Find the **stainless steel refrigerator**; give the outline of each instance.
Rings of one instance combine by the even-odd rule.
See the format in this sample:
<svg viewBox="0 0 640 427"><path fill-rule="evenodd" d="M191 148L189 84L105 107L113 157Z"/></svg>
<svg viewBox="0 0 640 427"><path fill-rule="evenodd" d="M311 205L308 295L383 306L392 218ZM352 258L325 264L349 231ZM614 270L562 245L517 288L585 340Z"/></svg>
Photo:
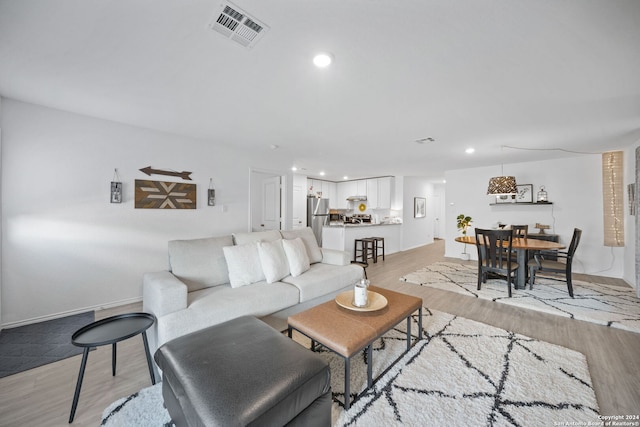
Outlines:
<svg viewBox="0 0 640 427"><path fill-rule="evenodd" d="M319 246L322 246L322 227L329 224L329 199L317 198L308 198L307 213L307 225L312 228L313 231Z"/></svg>

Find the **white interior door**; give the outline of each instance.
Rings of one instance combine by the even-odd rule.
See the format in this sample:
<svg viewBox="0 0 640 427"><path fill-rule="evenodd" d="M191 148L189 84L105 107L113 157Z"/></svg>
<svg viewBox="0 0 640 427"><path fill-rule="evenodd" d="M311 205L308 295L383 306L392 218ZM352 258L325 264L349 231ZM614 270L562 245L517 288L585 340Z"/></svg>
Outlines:
<svg viewBox="0 0 640 427"><path fill-rule="evenodd" d="M307 181L306 177L295 175L293 177L293 184L292 189L293 193L292 210L292 229L298 229L306 227L306 202L307 198L306 193L306 185Z"/></svg>
<svg viewBox="0 0 640 427"><path fill-rule="evenodd" d="M260 226L262 230L280 230L281 204L281 193L280 176L274 176L262 179L262 198L261 221Z"/></svg>

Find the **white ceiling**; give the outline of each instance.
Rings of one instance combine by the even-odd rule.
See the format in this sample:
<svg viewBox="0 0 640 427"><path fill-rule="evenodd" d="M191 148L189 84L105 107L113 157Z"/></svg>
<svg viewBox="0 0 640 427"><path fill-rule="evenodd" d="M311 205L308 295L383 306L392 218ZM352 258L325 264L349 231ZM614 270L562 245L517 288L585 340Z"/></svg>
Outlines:
<svg viewBox="0 0 640 427"><path fill-rule="evenodd" d="M204 139L203 143L229 144L250 149L279 145L279 151L312 177L324 169L327 179L383 175L442 177L445 170L575 155L565 151L597 152L627 147L640 140L640 0L316 0L234 0L235 4L269 26L267 34L250 50L207 28L221 2L200 0L0 0L0 96L129 124ZM332 52L336 60L329 69L316 69L311 62L313 54L321 50ZM516 150L502 146L551 149L542 151ZM433 136L435 142L419 144L414 140ZM473 156L463 153L468 146L477 149Z"/></svg>

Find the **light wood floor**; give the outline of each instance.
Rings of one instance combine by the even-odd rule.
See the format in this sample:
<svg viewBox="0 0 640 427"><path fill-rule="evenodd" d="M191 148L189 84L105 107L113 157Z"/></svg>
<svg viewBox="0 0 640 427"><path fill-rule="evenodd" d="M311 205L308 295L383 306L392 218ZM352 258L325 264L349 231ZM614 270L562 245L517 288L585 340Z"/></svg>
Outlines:
<svg viewBox="0 0 640 427"><path fill-rule="evenodd" d="M452 313L576 350L586 355L601 413L605 415L640 414L640 335L594 324L490 302L434 289L407 284L397 281L401 276L437 261L462 261L444 258L444 241L438 241L431 245L387 256L386 261L369 265L368 274L372 284L420 296L429 308ZM0 426L68 426L68 418L81 356L77 356L18 374L0 379ZM111 376L111 346L101 347L90 353L79 402L73 426L97 426L100 422L102 411L112 402L150 385L150 379L144 356L142 338L138 336L118 344L118 371L115 377ZM95 313L98 319L121 313L141 310L141 303ZM608 283L625 286L624 282L613 279L603 279Z"/></svg>

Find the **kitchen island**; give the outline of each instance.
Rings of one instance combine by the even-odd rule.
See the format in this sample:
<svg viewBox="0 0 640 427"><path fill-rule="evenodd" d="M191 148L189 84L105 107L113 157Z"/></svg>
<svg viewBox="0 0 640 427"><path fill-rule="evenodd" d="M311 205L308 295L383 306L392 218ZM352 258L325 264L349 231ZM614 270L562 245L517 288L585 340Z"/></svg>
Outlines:
<svg viewBox="0 0 640 427"><path fill-rule="evenodd" d="M381 237L385 238L385 254L388 255L400 251L401 243L401 224L346 224L323 226L322 247L330 249L335 249L349 252L353 261L354 240L371 237Z"/></svg>

